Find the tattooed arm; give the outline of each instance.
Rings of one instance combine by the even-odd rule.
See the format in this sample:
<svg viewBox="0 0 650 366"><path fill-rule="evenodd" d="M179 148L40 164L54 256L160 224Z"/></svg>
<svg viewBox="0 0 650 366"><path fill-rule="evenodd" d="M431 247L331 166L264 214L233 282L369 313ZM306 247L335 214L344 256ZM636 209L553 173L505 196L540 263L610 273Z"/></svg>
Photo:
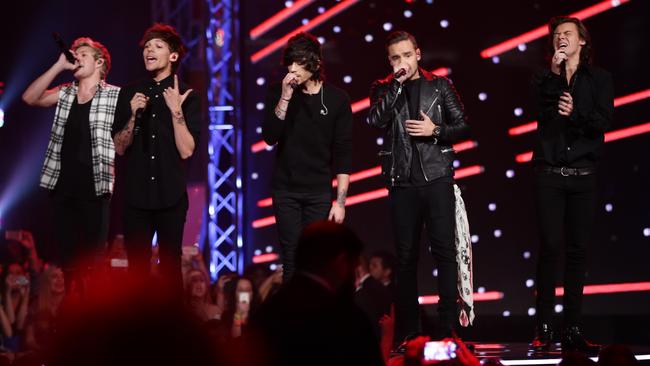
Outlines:
<svg viewBox="0 0 650 366"><path fill-rule="evenodd" d="M343 223L345 216L345 203L347 196L350 178L349 174L339 174L336 176L337 180L337 198L335 202L334 201L327 220L332 220L338 223Z"/></svg>

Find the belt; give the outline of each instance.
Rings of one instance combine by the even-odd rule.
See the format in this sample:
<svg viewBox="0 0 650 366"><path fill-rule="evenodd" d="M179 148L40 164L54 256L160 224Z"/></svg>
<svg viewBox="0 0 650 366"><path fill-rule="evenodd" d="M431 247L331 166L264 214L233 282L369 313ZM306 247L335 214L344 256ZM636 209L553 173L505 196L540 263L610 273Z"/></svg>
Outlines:
<svg viewBox="0 0 650 366"><path fill-rule="evenodd" d="M596 169L592 167L584 168L555 167L546 165L542 165L540 166L536 166L535 169L536 172L547 173L559 174L566 177L569 176L583 176L595 174Z"/></svg>

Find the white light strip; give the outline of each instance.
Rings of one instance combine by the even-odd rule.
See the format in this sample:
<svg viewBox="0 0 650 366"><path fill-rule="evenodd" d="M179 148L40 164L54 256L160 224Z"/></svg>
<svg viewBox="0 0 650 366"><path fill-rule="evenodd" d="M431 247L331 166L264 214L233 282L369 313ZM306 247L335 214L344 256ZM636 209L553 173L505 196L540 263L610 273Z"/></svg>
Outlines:
<svg viewBox="0 0 650 366"><path fill-rule="evenodd" d="M502 365L556 365L562 360L556 358L554 359L538 359L516 360L501 360ZM644 354L640 355L635 355L636 360L650 360L650 354ZM591 357L590 359L596 362L598 361L598 357Z"/></svg>

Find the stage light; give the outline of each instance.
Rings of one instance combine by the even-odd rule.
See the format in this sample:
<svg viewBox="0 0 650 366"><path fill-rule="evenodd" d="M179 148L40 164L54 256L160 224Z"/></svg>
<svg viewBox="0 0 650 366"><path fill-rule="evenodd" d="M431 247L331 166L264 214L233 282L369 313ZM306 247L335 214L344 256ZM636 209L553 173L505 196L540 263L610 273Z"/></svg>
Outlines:
<svg viewBox="0 0 650 366"><path fill-rule="evenodd" d="M378 137L376 140L377 145L381 146L382 144L383 146L383 142L384 142L382 137Z"/></svg>
<svg viewBox="0 0 650 366"><path fill-rule="evenodd" d="M515 108L513 112L515 116L520 117L523 113L523 109L518 107L519 108Z"/></svg>
<svg viewBox="0 0 650 366"><path fill-rule="evenodd" d="M274 148L274 146L272 145L268 146L266 146L265 149L267 151L272 151Z"/></svg>
<svg viewBox="0 0 650 366"><path fill-rule="evenodd" d="M519 51L524 52L527 48L526 44L524 43L520 44L517 47Z"/></svg>
<svg viewBox="0 0 650 366"><path fill-rule="evenodd" d="M487 93L483 92L479 93L478 97L480 101L485 101L487 98Z"/></svg>
<svg viewBox="0 0 650 366"><path fill-rule="evenodd" d="M262 129L261 127L257 127L256 130L255 130L257 134L261 134L262 133Z"/></svg>
<svg viewBox="0 0 650 366"><path fill-rule="evenodd" d="M341 31L341 27L337 25L335 25L332 30L333 30L334 33L340 33Z"/></svg>
<svg viewBox="0 0 650 366"><path fill-rule="evenodd" d="M505 172L507 178L512 178L516 175L515 174L514 170L510 169L506 171L506 174Z"/></svg>
<svg viewBox="0 0 650 366"><path fill-rule="evenodd" d="M524 251L526 252L523 252L523 258L526 259L530 259L531 255L532 254L528 251Z"/></svg>
<svg viewBox="0 0 650 366"><path fill-rule="evenodd" d="M307 25L309 23L309 19L305 18L304 17L301 21L302 26L303 25Z"/></svg>
<svg viewBox="0 0 650 366"><path fill-rule="evenodd" d="M433 269L432 273L433 277L437 277L438 275L438 269Z"/></svg>
<svg viewBox="0 0 650 366"><path fill-rule="evenodd" d="M273 251L273 247L271 246L267 246L265 249L265 250L267 253L271 253Z"/></svg>
<svg viewBox="0 0 650 366"><path fill-rule="evenodd" d="M612 212L613 210L613 205L609 203L608 202L605 206L605 211L608 212Z"/></svg>
<svg viewBox="0 0 650 366"><path fill-rule="evenodd" d="M285 7L287 8L291 8L289 7L293 6L293 1L285 1Z"/></svg>
<svg viewBox="0 0 650 366"><path fill-rule="evenodd" d="M452 163L452 164L454 168L458 168L460 165L460 161L458 160L454 160Z"/></svg>
<svg viewBox="0 0 650 366"><path fill-rule="evenodd" d="M318 13L321 14L325 12L325 8L321 6L319 7L318 8Z"/></svg>
<svg viewBox="0 0 650 366"><path fill-rule="evenodd" d="M529 316L534 316L536 313L536 309L534 307L530 307L532 308L529 308L527 312Z"/></svg>
<svg viewBox="0 0 650 366"><path fill-rule="evenodd" d="M262 253L260 249L256 249L254 252L254 255L257 256L261 255Z"/></svg>
<svg viewBox="0 0 650 366"><path fill-rule="evenodd" d="M259 102L259 103L256 104L256 109L259 110L263 110L264 108L264 103Z"/></svg>
<svg viewBox="0 0 650 366"><path fill-rule="evenodd" d="M494 237L499 238L502 236L502 231L499 229L495 229L493 233Z"/></svg>
<svg viewBox="0 0 650 366"><path fill-rule="evenodd" d="M252 40L255 40L264 34L269 31L282 22L286 20L314 1L315 0L299 0L295 3L291 1L285 2L285 8L272 16L255 27L249 32L249 34Z"/></svg>
<svg viewBox="0 0 650 366"><path fill-rule="evenodd" d="M488 207L489 211L496 211L497 205L494 203L489 203Z"/></svg>
<svg viewBox="0 0 650 366"><path fill-rule="evenodd" d="M643 235L646 237L650 237L650 228L644 228L643 231Z"/></svg>
<svg viewBox="0 0 650 366"><path fill-rule="evenodd" d="M374 37L370 34L366 34L364 38L366 42L370 43L371 42L373 41Z"/></svg>
<svg viewBox="0 0 650 366"><path fill-rule="evenodd" d="M477 292L483 294L481 293L485 293L486 290L485 287L481 287L483 286L477 288Z"/></svg>
<svg viewBox="0 0 650 366"><path fill-rule="evenodd" d="M477 235L471 235L471 242L474 244L478 242L479 240L479 236Z"/></svg>
<svg viewBox="0 0 650 366"><path fill-rule="evenodd" d="M505 311L504 310L502 314L503 316L504 317L509 317L511 315L510 311L506 310Z"/></svg>
<svg viewBox="0 0 650 366"><path fill-rule="evenodd" d="M352 77L349 75L347 75L343 77L343 82L347 84L351 83L352 81Z"/></svg>
<svg viewBox="0 0 650 366"><path fill-rule="evenodd" d="M0 128L4 126L4 111L1 107L0 110Z"/></svg>
<svg viewBox="0 0 650 366"><path fill-rule="evenodd" d="M440 26L443 28L448 28L449 24L448 20L443 19L443 20L440 21Z"/></svg>
<svg viewBox="0 0 650 366"><path fill-rule="evenodd" d="M257 172L253 172L251 175L251 179L256 180L257 180L259 176Z"/></svg>
<svg viewBox="0 0 650 366"><path fill-rule="evenodd" d="M493 56L491 59L494 64L499 64L500 62L500 58L497 56Z"/></svg>
<svg viewBox="0 0 650 366"><path fill-rule="evenodd" d="M526 287L529 288L533 287L534 285L534 280L532 279L527 279L526 282Z"/></svg>
<svg viewBox="0 0 650 366"><path fill-rule="evenodd" d="M412 11L408 10L405 10L404 12L404 16L407 18L411 18L413 14Z"/></svg>
<svg viewBox="0 0 650 366"><path fill-rule="evenodd" d="M383 28L385 31L389 31L392 30L393 26L392 23L388 22L387 22L383 24Z"/></svg>
<svg viewBox="0 0 650 366"><path fill-rule="evenodd" d="M258 77L256 81L257 85L260 86L264 85L265 83L265 78L261 77Z"/></svg>
<svg viewBox="0 0 650 366"><path fill-rule="evenodd" d="M561 313L563 310L563 305L561 304L556 304L554 308L555 312L557 313Z"/></svg>
<svg viewBox="0 0 650 366"><path fill-rule="evenodd" d="M277 266L278 268L277 264L274 263L270 265L269 268L272 272L273 271L277 270Z"/></svg>

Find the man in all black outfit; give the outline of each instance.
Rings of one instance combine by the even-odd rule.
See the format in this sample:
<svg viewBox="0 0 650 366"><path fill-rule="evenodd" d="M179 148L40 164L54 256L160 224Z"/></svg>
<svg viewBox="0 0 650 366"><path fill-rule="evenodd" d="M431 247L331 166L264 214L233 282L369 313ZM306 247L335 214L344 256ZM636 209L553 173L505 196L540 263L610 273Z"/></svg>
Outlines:
<svg viewBox="0 0 650 366"><path fill-rule="evenodd" d="M146 31L142 40L144 65L152 77L121 89L113 130L116 152L126 158L124 213L124 231L130 271L138 275L147 275L150 267L152 238L156 232L160 257L160 268L164 279L170 282L172 289L181 291L181 249L184 225L188 204L184 168L184 160L191 156L198 142L201 119L199 96L181 82L174 73L185 51L181 38L171 25L155 24Z"/></svg>
<svg viewBox="0 0 650 366"><path fill-rule="evenodd" d="M418 67L421 54L414 37L406 32L398 31L388 35L387 46L388 59L394 73L386 79L375 82L371 90L371 106L368 120L370 125L385 130L384 149L380 154L382 161L382 174L389 185L389 201L396 244L397 263L396 280L397 293L395 310L396 322L396 340L419 333L421 328L419 314L417 275L420 235L423 224L426 228L432 254L438 263L438 285L440 299L438 309L441 324L440 336L450 336L458 313L456 302L457 267L455 243L455 202L453 170L452 164L454 152L451 144L466 136L470 127L466 124L464 110L456 90L448 79L436 76Z"/></svg>
<svg viewBox="0 0 650 366"><path fill-rule="evenodd" d="M585 272L585 258L587 242L591 231L596 203L596 168L604 138L604 132L610 127L613 111L613 84L611 76L608 72L590 65L591 38L585 26L576 18L556 17L549 24L550 41L549 50L553 54L549 68L535 75L533 85L539 110L538 123L538 137L533 156L536 183L535 188L541 244L537 272L537 332L532 345L535 350L548 349L552 341L552 319L555 294L556 273L560 257L562 241L565 240L566 254L564 285L564 330L562 340L563 349L577 349L583 351L597 351L599 347L585 340L580 331L580 318Z"/></svg>
<svg viewBox="0 0 650 366"><path fill-rule="evenodd" d="M265 116L262 127L264 140L269 145L278 144L276 161L272 181L272 198L282 253L283 275L285 281L291 277L294 271L295 250L301 229L312 222L327 219L342 223L345 216L345 201L349 184L352 144L352 113L348 94L324 81L323 61L320 44L315 37L307 33L300 33L289 39L283 53L283 65L289 69L281 84L271 87L267 95L265 105ZM337 176L337 200L332 203L331 192L333 175Z"/></svg>

